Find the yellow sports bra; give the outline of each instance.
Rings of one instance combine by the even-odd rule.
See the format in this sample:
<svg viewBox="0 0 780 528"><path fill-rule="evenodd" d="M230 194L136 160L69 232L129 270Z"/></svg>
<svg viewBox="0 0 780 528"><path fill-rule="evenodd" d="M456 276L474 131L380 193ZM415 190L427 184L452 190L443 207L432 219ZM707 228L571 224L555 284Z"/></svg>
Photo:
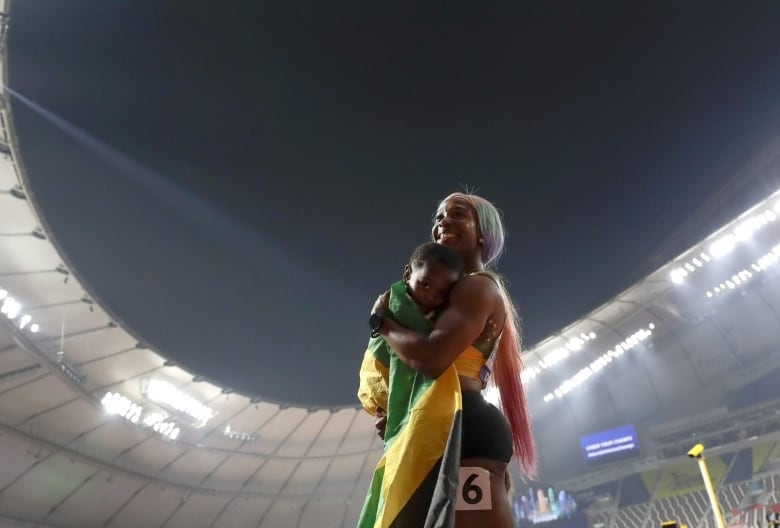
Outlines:
<svg viewBox="0 0 780 528"><path fill-rule="evenodd" d="M482 383L484 389L490 376L495 358L495 354L501 335L500 335L491 343L491 347L487 356L475 344L470 346L456 358L453 363L458 375L474 379Z"/></svg>
<svg viewBox="0 0 780 528"><path fill-rule="evenodd" d="M474 379L480 381L482 381L480 376L482 369L486 362L486 359L481 351L480 351L473 346L470 346L456 358L453 364L459 375Z"/></svg>

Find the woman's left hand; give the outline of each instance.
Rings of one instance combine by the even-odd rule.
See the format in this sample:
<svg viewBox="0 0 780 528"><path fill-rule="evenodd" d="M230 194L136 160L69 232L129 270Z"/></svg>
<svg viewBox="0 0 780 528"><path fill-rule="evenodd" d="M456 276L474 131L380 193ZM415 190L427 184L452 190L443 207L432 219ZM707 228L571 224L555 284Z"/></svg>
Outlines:
<svg viewBox="0 0 780 528"><path fill-rule="evenodd" d="M387 313L389 308L389 302L390 292L386 291L380 295L375 302L373 307L371 313Z"/></svg>

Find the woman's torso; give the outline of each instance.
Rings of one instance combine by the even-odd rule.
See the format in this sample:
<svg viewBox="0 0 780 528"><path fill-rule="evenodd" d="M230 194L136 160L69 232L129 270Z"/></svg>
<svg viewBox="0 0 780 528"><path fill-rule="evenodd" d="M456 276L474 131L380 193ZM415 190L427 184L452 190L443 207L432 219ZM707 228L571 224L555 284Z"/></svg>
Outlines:
<svg viewBox="0 0 780 528"><path fill-rule="evenodd" d="M481 393L485 383L471 371L469 375L459 375L463 397L463 427L461 467L479 467L487 469L490 475L491 508L486 510L458 510L456 517L456 528L480 528L484 526L499 528L510 528L514 526L513 516L506 486L506 475L508 463L512 455L512 437L508 424L498 409L483 399ZM485 360L494 353L502 332L506 314L502 299L497 295L497 301L481 335L472 346L483 354ZM496 325L493 321L501 321L501 325Z"/></svg>

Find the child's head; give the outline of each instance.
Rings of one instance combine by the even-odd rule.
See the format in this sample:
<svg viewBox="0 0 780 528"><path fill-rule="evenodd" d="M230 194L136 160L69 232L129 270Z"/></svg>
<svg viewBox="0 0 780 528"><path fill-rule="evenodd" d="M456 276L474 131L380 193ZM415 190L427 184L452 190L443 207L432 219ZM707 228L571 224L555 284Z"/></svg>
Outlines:
<svg viewBox="0 0 780 528"><path fill-rule="evenodd" d="M454 285L464 274L464 266L461 256L454 250L444 245L432 242L428 242L417 247L412 254L408 264L404 268L403 279L407 286L407 290L410 296L420 307L425 312L442 307L446 304L450 291Z"/></svg>

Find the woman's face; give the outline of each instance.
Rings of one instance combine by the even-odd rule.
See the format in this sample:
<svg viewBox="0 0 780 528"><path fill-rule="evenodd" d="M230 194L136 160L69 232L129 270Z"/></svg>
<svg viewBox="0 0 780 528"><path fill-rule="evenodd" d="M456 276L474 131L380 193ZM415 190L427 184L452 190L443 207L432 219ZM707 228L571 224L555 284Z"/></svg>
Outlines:
<svg viewBox="0 0 780 528"><path fill-rule="evenodd" d="M435 215L432 236L434 241L449 246L462 254L471 252L479 248L479 224L476 212L468 201L459 197L451 197L441 203Z"/></svg>

